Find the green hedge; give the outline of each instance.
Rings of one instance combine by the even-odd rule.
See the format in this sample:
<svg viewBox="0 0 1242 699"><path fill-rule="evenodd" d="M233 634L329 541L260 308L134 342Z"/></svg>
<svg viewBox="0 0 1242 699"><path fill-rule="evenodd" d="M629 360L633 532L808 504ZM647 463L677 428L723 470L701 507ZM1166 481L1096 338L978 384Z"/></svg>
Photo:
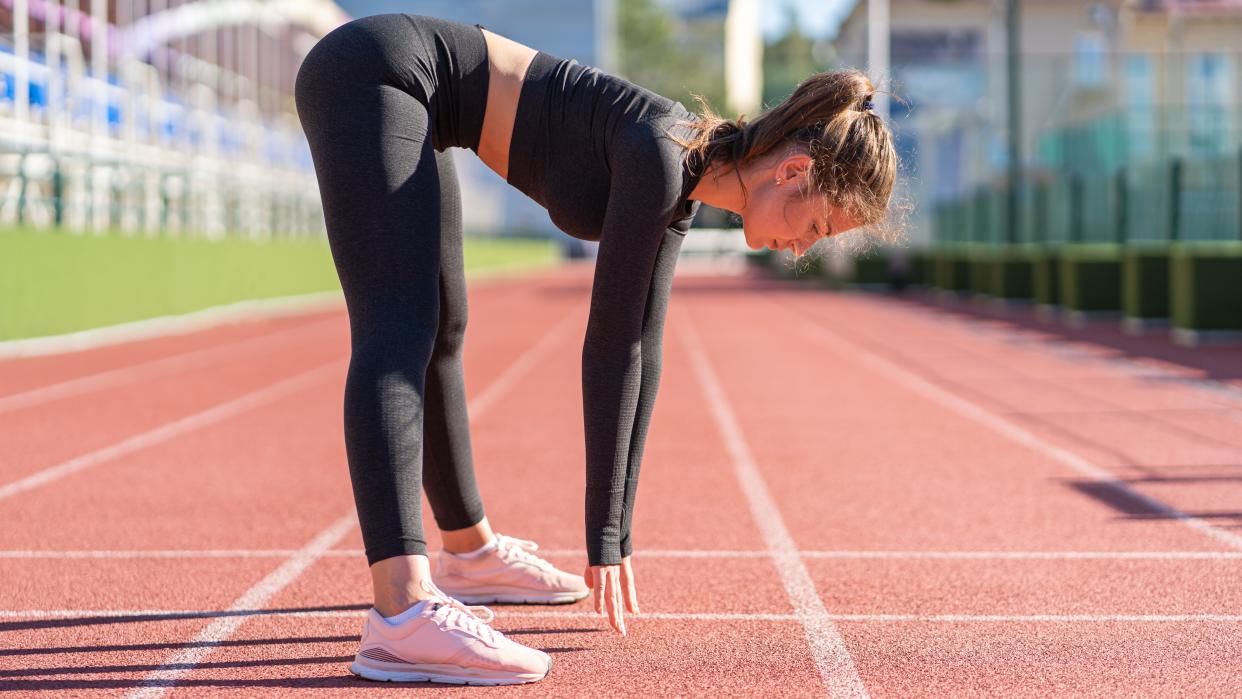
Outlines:
<svg viewBox="0 0 1242 699"><path fill-rule="evenodd" d="M1061 304L1066 310L1084 312L1121 311L1121 269L1122 247L1114 244L1082 244L1065 246L1060 256L1060 284Z"/></svg>
<svg viewBox="0 0 1242 699"><path fill-rule="evenodd" d="M966 291L970 289L970 261L965 247L958 245L948 245L937 248L927 255L931 269L931 282L936 288L947 291Z"/></svg>
<svg viewBox="0 0 1242 699"><path fill-rule="evenodd" d="M1122 277L1123 292L1122 297L1123 314L1126 318L1140 320L1163 319L1169 317L1169 270L1170 250L1166 244L1129 244L1123 252Z"/></svg>
<svg viewBox="0 0 1242 699"><path fill-rule="evenodd" d="M1041 248L1029 245L1015 245L1003 248L995 264L993 274L992 295L1000 299L1013 300L1025 300L1033 298L1034 261Z"/></svg>
<svg viewBox="0 0 1242 699"><path fill-rule="evenodd" d="M1170 267L1170 301L1173 327L1177 329L1199 331L1242 331L1242 242L1200 242L1173 245Z"/></svg>
<svg viewBox="0 0 1242 699"><path fill-rule="evenodd" d="M853 259L853 272L851 280L855 284L874 285L885 284L889 282L889 255L882 251L871 251Z"/></svg>
<svg viewBox="0 0 1242 699"><path fill-rule="evenodd" d="M1038 303L1049 306L1059 306L1061 302L1061 257L1059 247L1047 246L1032 252L1032 289L1034 300Z"/></svg>

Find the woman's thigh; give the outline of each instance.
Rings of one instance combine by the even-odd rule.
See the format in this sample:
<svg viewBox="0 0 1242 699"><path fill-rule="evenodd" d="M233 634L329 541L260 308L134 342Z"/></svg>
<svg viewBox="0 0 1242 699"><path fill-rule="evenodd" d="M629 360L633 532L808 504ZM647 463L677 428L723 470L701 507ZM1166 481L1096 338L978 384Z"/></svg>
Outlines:
<svg viewBox="0 0 1242 699"><path fill-rule="evenodd" d="M391 85L335 81L330 75L298 80L298 105L316 171L330 245L349 310L355 344L381 334L422 335L424 340L434 339L438 316L441 239L441 175L430 137L431 116L422 101Z"/></svg>

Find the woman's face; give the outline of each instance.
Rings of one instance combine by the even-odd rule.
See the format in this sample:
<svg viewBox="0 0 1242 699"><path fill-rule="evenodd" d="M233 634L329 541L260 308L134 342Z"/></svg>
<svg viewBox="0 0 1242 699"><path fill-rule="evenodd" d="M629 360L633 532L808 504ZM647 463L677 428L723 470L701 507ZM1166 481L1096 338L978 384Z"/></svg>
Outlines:
<svg viewBox="0 0 1242 699"><path fill-rule="evenodd" d="M810 160L807 156L793 156L770 168L764 168L768 175L749 185L749 201L742 214L744 235L749 248L757 250L765 247L775 250L789 249L800 256L818 240L856 228L861 224L819 196L804 197L799 191L807 189L806 178Z"/></svg>

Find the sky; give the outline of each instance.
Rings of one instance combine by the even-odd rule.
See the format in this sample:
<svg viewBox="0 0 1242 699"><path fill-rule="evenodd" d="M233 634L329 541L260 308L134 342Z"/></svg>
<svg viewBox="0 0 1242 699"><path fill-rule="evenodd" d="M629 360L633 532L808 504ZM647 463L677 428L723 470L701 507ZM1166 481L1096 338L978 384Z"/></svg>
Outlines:
<svg viewBox="0 0 1242 699"><path fill-rule="evenodd" d="M842 20L855 3L855 0L760 0L763 4L764 22L764 34L769 38L783 34L786 29L787 7L792 7L797 13L804 33L816 38L833 36Z"/></svg>
<svg viewBox="0 0 1242 699"><path fill-rule="evenodd" d="M864 0L760 0L762 7L765 37L779 36L785 31L787 8L792 7L797 12L804 32L813 37L825 37L834 34L840 22L855 2ZM395 11L394 7L406 4L387 0L336 0L351 15L356 17L380 12ZM417 0L407 0L410 7L417 5ZM615 0L622 3L627 0ZM528 2L538 0L522 0Z"/></svg>

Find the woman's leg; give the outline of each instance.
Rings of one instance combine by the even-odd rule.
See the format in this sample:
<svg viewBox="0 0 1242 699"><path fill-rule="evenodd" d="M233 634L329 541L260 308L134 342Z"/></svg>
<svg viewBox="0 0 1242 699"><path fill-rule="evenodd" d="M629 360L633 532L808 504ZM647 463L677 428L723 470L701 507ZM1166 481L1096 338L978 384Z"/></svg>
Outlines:
<svg viewBox="0 0 1242 699"><path fill-rule="evenodd" d="M430 578L421 518L420 488L422 476L427 373L440 320L440 175L429 132L431 122L426 106L411 94L383 83L382 69L363 51L351 51L359 36L342 32L328 46L318 46L304 61L295 90L298 108L316 168L330 245L348 307L352 350L344 397L345 442L354 495L380 613L390 617L428 595L420 583Z"/></svg>
<svg viewBox="0 0 1242 699"><path fill-rule="evenodd" d="M445 151L436 153L440 182L440 313L435 345L426 376L426 407L424 419L423 483L446 550L456 553L472 551L488 543L494 535L486 519L474 475L462 357L467 320L467 288L464 267L460 187L451 153Z"/></svg>

